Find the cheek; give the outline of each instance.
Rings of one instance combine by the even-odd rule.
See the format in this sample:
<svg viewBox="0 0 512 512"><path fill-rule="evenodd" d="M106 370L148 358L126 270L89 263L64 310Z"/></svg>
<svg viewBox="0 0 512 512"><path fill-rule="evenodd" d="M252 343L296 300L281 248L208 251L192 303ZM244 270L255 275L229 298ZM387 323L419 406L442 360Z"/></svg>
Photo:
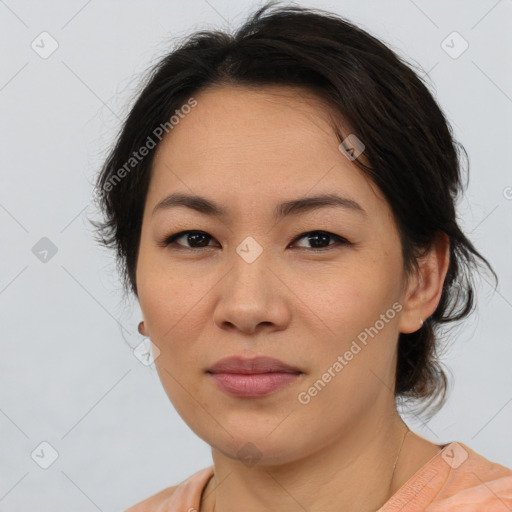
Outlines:
<svg viewBox="0 0 512 512"><path fill-rule="evenodd" d="M398 284L395 279L396 273L396 267L382 260L378 261L373 258L354 258L354 263L340 268L331 267L325 274L316 274L314 280L310 280L309 287L309 293L305 289L302 294L306 303L330 326L337 332L354 334L353 329L363 329L377 320L380 314L385 312L391 306L398 296Z"/></svg>
<svg viewBox="0 0 512 512"><path fill-rule="evenodd" d="M151 340L160 351L155 363L163 388L179 414L186 417L190 408L190 395L199 398L198 378L200 355L200 348L197 344L201 336L201 325L196 318L206 314L204 303L199 300L204 293L204 289L198 290L196 286L180 277L173 277L153 271L145 276L144 286L140 290L139 299Z"/></svg>
<svg viewBox="0 0 512 512"><path fill-rule="evenodd" d="M186 360L191 357L191 347L194 343L191 337L191 319L190 315L194 310L187 299L187 288L181 293L182 285L181 279L159 273L154 269L141 272L141 279L139 289L139 301L147 331L152 342L160 351L155 363L166 392L174 394L173 388L184 379L182 373L185 367L192 362Z"/></svg>
<svg viewBox="0 0 512 512"><path fill-rule="evenodd" d="M324 333L322 347L317 353L319 357L314 371L322 373L333 365L340 355L343 359L343 373L345 380L362 382L372 377L372 373L383 376L388 372L394 355L398 333L397 327L400 305L397 301L399 294L399 285L396 265L384 255L380 258L359 258L354 264L337 270L331 269L328 278L319 277L315 282L314 293L309 293L307 304L316 315L310 315L312 319L316 316L322 320L321 327Z"/></svg>
<svg viewBox="0 0 512 512"><path fill-rule="evenodd" d="M165 256L165 252L154 254L147 252L139 260L138 274L139 302L147 325L152 338L163 341L172 340L175 336L176 331L181 330L192 322L197 306L200 306L200 298L205 292L205 285L201 280L187 275L178 267L171 267Z"/></svg>

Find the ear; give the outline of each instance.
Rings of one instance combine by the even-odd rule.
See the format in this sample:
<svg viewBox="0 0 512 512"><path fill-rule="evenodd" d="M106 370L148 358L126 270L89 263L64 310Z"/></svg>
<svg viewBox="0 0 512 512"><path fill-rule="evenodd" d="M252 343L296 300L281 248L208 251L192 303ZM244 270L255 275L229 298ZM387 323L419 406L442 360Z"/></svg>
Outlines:
<svg viewBox="0 0 512 512"><path fill-rule="evenodd" d="M399 332L404 333L411 333L417 331L421 326L420 317L424 321L434 312L438 305L442 294L444 282L449 265L450 251L450 243L448 235L440 231L428 252L418 260L419 270L409 277L407 285L402 295L401 303L403 307L399 324Z"/></svg>

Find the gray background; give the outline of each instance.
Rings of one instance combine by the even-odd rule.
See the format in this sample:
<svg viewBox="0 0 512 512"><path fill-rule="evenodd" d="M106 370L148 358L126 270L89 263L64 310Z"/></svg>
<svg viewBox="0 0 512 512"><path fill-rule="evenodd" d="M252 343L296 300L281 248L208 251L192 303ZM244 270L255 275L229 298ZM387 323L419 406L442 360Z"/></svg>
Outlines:
<svg viewBox="0 0 512 512"><path fill-rule="evenodd" d="M169 41L201 28L236 27L258 3L238 0L140 1L0 1L0 37L3 61L0 68L1 148L0 224L2 229L0 276L1 340L0 375L0 511L119 511L211 464L210 447L196 436L175 412L161 386L154 366L144 366L130 350L142 341L135 328L141 316L135 301L123 302L112 255L94 244L86 216L94 218L91 183L136 93L141 74L167 50ZM410 414L404 417L412 429L436 443L461 441L488 458L512 468L512 389L510 320L512 313L512 228L512 177L510 160L512 96L511 47L512 0L453 1L399 0L391 2L342 0L298 2L340 13L382 39L429 74L437 98L470 157L470 186L459 206L461 223L473 242L489 258L500 278L499 292L493 293L488 276L478 283L478 310L461 328L450 333L451 347L443 359L454 377L449 402L428 424ZM47 237L58 251L44 262L33 253L48 247ZM51 39L40 32L47 31L59 47L45 59L31 45L43 52L51 49ZM455 59L463 41L453 36L442 42L456 30L470 46ZM50 462L51 450L41 442L48 442L59 456L46 470L39 465Z"/></svg>

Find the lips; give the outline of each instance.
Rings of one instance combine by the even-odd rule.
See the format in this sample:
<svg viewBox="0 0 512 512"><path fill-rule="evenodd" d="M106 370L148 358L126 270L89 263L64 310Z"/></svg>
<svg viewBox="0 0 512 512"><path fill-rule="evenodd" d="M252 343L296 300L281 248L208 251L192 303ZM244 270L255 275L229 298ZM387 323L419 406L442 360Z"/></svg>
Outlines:
<svg viewBox="0 0 512 512"><path fill-rule="evenodd" d="M270 373L292 373L299 374L303 372L299 369L274 358L261 356L253 358L246 358L239 356L223 358L206 371L213 374L220 373L240 374L244 375Z"/></svg>
<svg viewBox="0 0 512 512"><path fill-rule="evenodd" d="M250 359L239 356L223 358L213 365L207 372L220 390L233 397L242 398L262 398L275 392L299 380L303 373L299 369L274 358L260 356Z"/></svg>

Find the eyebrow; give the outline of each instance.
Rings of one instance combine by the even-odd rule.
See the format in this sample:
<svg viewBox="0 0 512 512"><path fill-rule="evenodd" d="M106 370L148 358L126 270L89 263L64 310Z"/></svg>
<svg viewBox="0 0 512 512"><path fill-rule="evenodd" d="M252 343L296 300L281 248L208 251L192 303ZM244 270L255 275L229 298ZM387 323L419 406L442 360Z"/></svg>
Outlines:
<svg viewBox="0 0 512 512"><path fill-rule="evenodd" d="M300 198L286 201L279 204L275 207L273 214L274 220L278 220L288 216L304 213L326 207L341 207L353 211L367 217L366 212L361 205L351 198L344 197L331 193ZM209 216L219 217L226 217L230 214L227 209L211 200L198 195L192 195L180 193L174 193L167 196L157 203L152 212L152 215L159 211L167 210L174 207L183 206Z"/></svg>

